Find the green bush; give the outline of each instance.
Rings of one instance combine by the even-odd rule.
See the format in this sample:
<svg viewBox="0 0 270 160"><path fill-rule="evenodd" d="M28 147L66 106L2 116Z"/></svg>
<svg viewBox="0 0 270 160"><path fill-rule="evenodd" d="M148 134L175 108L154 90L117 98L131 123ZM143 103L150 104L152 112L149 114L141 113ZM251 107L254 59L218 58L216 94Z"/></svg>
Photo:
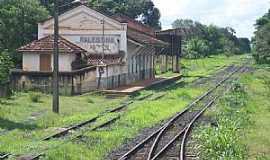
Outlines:
<svg viewBox="0 0 270 160"><path fill-rule="evenodd" d="M253 37L253 43L254 49L253 56L257 63L260 64L270 64L270 9L264 16L257 20L256 27L255 37Z"/></svg>
<svg viewBox="0 0 270 160"><path fill-rule="evenodd" d="M269 94L270 96L270 77L265 75L264 74L263 81L264 85L265 85L267 90L267 94Z"/></svg>
<svg viewBox="0 0 270 160"><path fill-rule="evenodd" d="M87 103L89 103L93 104L94 102L91 98L87 98Z"/></svg>
<svg viewBox="0 0 270 160"><path fill-rule="evenodd" d="M228 107L234 109L232 108L237 108L242 107L246 105L246 101L247 95L246 89L242 84L237 81L233 81L235 82L232 82L232 89L231 94L226 95L223 99L224 99L224 101L223 103Z"/></svg>
<svg viewBox="0 0 270 160"><path fill-rule="evenodd" d="M11 58L10 58L9 54L5 51L1 52L0 53L0 83L3 83L7 81L9 76L9 73L10 69L14 67L14 65Z"/></svg>
<svg viewBox="0 0 270 160"><path fill-rule="evenodd" d="M220 117L218 121L218 127L214 128L209 126L210 127L206 127L200 128L200 133L197 137L199 141L202 145L201 146L201 159L208 160L215 160L219 159L226 160L245 160L246 158L246 153L245 146L242 145L240 141L240 137L237 126L234 121L233 121L229 118L224 117Z"/></svg>
<svg viewBox="0 0 270 160"><path fill-rule="evenodd" d="M204 57L208 56L209 52L209 47L207 41L204 40L199 38L194 38L190 40L189 40L184 48L185 57L188 58L190 58L195 59Z"/></svg>
<svg viewBox="0 0 270 160"><path fill-rule="evenodd" d="M38 93L32 92L34 93L30 93L29 95L31 102L37 103L41 102L41 97L43 96L39 93Z"/></svg>

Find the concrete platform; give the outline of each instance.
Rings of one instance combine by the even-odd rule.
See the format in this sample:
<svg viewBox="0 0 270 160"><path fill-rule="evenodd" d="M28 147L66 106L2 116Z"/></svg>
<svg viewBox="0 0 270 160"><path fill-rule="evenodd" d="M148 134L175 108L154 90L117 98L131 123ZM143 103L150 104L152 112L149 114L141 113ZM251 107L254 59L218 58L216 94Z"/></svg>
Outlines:
<svg viewBox="0 0 270 160"><path fill-rule="evenodd" d="M116 88L112 90L105 90L101 91L104 93L111 94L122 94L127 95L132 94L136 92L140 91L144 89L158 85L161 85L173 82L178 80L181 79L182 75L179 75L175 76L166 78L158 77L154 79L141 81L128 85L122 86L123 87Z"/></svg>

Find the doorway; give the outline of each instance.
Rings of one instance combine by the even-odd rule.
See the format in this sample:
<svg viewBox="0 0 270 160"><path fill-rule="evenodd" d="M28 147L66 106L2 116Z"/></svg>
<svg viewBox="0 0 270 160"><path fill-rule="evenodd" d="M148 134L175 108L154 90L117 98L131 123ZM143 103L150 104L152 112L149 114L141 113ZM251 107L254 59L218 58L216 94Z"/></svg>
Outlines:
<svg viewBox="0 0 270 160"><path fill-rule="evenodd" d="M40 71L52 71L51 64L51 55L49 54L40 54Z"/></svg>

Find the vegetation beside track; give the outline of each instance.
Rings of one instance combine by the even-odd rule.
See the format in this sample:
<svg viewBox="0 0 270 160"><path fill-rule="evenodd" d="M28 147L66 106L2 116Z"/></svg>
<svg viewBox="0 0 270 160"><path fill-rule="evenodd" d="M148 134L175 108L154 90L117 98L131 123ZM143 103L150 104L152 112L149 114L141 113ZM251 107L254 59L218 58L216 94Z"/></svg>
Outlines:
<svg viewBox="0 0 270 160"><path fill-rule="evenodd" d="M240 81L242 85L238 85L237 89L227 94L214 109L206 113L215 121L206 126L200 127L195 130L195 136L202 148L200 149L201 153L201 159L230 159L244 160L249 159L266 160L270 159L270 137L269 133L270 119L270 103L269 99L270 91L270 76L269 78L270 70L264 68L257 68L253 73L249 73L241 77ZM245 87L239 87L243 85ZM245 88L243 89L239 90L241 88Z"/></svg>
<svg viewBox="0 0 270 160"><path fill-rule="evenodd" d="M214 72L222 68L226 65L234 63L241 63L243 59L245 59L247 55L236 55L232 56L218 55L215 55L204 58L192 59L185 59L185 58L181 60L181 74L183 74L183 76L194 77L205 77L209 76ZM173 76L176 74L171 72L171 70L165 73L161 73L160 70L160 65L156 65L156 69L158 77L159 76L168 77ZM171 67L171 64L168 65Z"/></svg>
<svg viewBox="0 0 270 160"><path fill-rule="evenodd" d="M246 105L246 93L242 85L237 82L233 83L232 91L224 96L219 103L215 114L211 113L214 120L211 127L211 123L206 126L199 127L197 131L199 133L194 137L197 138L200 145L200 159L207 160L214 160L218 159L231 160L237 159L238 160L243 160L247 158L246 153L245 146L241 142L241 136L242 136L241 132L244 127L248 124L249 120L247 111L245 107Z"/></svg>
<svg viewBox="0 0 270 160"><path fill-rule="evenodd" d="M248 150L248 155L249 159L268 160L270 159L270 120L270 99L269 101L270 93L270 69L265 67L255 66L258 69L252 74L247 75L242 78L243 83L247 85L249 97L247 105L251 113L250 115L251 117L252 125L251 125L245 129L246 137L242 141L247 146Z"/></svg>
<svg viewBox="0 0 270 160"><path fill-rule="evenodd" d="M215 56L206 60L207 62L203 63L203 60L197 60L197 66L184 60L184 63L190 65L188 72L190 77L186 76L184 81L180 81L168 88L164 88L164 86L157 87L139 92L134 98L153 93L165 93L166 95L159 100L145 100L137 101L129 106L125 113L114 113L106 114L93 125L83 130L76 131L75 135L84 134L81 138L74 141L70 141L71 137L60 139L56 139L48 141L42 141L40 140L62 129L61 127L66 127L92 118L106 110L114 108L127 99L127 97L113 98L114 99L107 98L103 95L92 94L74 97L61 97L61 115L56 115L51 112L51 96L31 92L25 93L18 93L8 99L1 99L0 110L0 151L18 155L27 153L34 154L40 153L48 151L44 159L81 159L81 157L87 157L94 160L104 159L105 155L137 135L144 128L151 127L170 117L181 110L197 96L206 90L206 88L190 87L185 84L201 76L206 77L220 69L225 65L229 65L235 62L239 62L245 56L238 56L227 58L220 56ZM120 116L122 117L108 128L101 130L89 132L88 130L103 123L107 120Z"/></svg>

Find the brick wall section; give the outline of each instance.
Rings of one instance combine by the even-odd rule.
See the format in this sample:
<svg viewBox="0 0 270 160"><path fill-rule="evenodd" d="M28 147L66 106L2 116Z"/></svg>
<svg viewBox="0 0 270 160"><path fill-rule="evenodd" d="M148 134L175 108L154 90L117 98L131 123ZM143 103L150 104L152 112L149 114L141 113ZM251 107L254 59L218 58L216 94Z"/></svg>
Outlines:
<svg viewBox="0 0 270 160"><path fill-rule="evenodd" d="M0 83L0 97L7 97L11 95L11 90L10 89L9 82L5 82L7 83Z"/></svg>
<svg viewBox="0 0 270 160"><path fill-rule="evenodd" d="M61 95L76 95L88 92L96 89L97 86L96 81L96 67L91 67L71 72L60 72L59 75L59 91ZM13 70L11 73L11 89L17 91L32 90L36 91L40 91L44 93L48 93L48 94L52 93L53 88L52 85L52 73L50 72L27 72L19 70Z"/></svg>

